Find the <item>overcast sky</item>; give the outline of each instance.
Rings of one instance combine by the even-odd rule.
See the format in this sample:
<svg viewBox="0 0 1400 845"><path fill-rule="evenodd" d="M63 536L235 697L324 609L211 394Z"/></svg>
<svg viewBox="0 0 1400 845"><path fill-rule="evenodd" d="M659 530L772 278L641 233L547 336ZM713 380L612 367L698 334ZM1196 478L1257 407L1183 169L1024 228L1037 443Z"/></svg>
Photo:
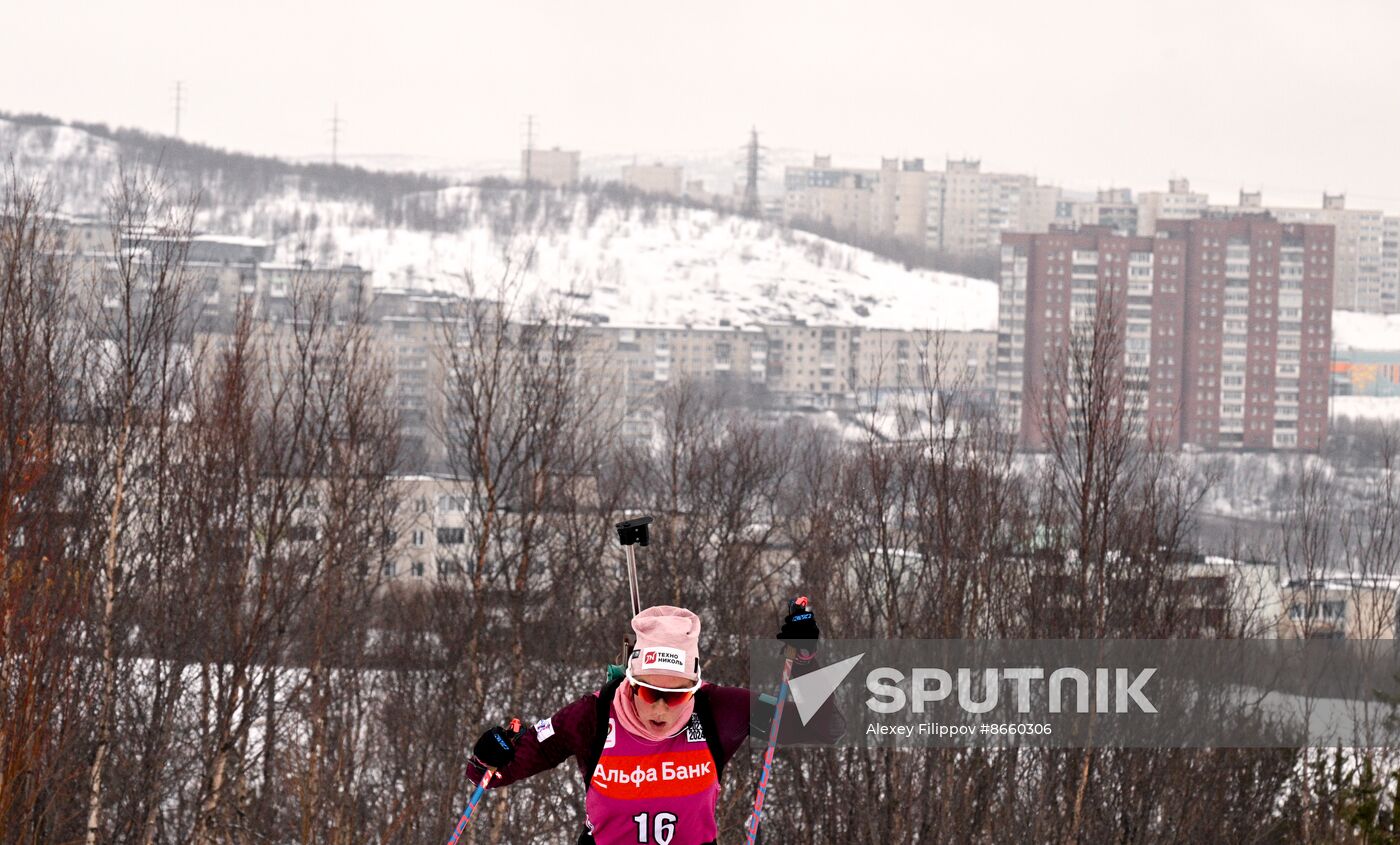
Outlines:
<svg viewBox="0 0 1400 845"><path fill-rule="evenodd" d="M1265 201L1318 203L1321 190L1348 191L1348 205L1400 211L1400 2L1271 0L1057 2L798 2L517 0L430 2L126 0L114 2L11 1L0 55L0 108L170 132L173 127L174 82L186 83L183 137L237 150L292 156L328 153L332 107L339 102L343 154L414 154L461 162L517 157L527 113L538 115L543 143L595 153L664 154L738 147L755 124L769 146L838 154L838 162L875 167L877 155L981 157L987 169L1036 173L1042 180L1081 189L1112 185L1159 190L1171 175L1184 175L1223 202L1242 186L1265 190Z"/></svg>

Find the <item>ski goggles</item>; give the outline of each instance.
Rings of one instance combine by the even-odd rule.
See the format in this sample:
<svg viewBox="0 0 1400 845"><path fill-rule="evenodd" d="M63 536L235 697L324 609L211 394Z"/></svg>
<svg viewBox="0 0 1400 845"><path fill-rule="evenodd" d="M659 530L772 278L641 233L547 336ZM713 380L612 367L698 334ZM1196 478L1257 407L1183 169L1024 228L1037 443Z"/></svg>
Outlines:
<svg viewBox="0 0 1400 845"><path fill-rule="evenodd" d="M626 672L626 677L634 694L648 704L663 702L669 707L681 706L691 699L701 686L702 682L698 678L693 687L675 689L651 685L637 680L628 668Z"/></svg>

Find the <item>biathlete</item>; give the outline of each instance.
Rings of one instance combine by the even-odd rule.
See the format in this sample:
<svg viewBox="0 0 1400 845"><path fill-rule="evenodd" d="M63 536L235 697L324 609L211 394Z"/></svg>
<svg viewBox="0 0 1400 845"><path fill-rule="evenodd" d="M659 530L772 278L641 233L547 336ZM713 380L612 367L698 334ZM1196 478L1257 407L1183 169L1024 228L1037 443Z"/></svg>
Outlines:
<svg viewBox="0 0 1400 845"><path fill-rule="evenodd" d="M724 766L751 734L767 739L768 723L751 725L751 713L762 712L756 691L703 682L699 655L700 617L687 609L658 605L642 611L631 620L636 639L622 678L586 695L516 736L499 726L487 731L475 745L468 775L478 785L489 767L497 772L487 788L507 785L575 758L586 783L586 828L579 840L580 845L616 845L642 843L661 845L712 845L718 836L716 814ZM796 650L793 678L817 668L815 657L820 631L812 611L793 602L777 637ZM781 721L781 739L786 742L835 743L845 725L830 701L804 727L794 718Z"/></svg>

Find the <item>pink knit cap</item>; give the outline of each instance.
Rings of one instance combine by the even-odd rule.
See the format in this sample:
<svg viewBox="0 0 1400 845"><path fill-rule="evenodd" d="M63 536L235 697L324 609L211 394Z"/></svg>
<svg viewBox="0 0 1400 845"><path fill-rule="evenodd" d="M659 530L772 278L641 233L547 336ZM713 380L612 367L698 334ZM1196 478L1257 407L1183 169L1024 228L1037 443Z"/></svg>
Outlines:
<svg viewBox="0 0 1400 845"><path fill-rule="evenodd" d="M636 635L636 643L630 657L628 665L634 677L654 673L671 675L695 681L699 680L698 642L701 626L700 618L689 610L671 606L655 606L643 610L632 619L632 626Z"/></svg>

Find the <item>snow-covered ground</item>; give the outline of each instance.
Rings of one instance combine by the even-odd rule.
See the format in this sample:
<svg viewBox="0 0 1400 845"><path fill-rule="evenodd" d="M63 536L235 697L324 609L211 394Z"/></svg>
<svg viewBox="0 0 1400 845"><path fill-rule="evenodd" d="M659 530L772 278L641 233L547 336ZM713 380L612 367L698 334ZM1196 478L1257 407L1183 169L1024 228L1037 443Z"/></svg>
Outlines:
<svg viewBox="0 0 1400 845"><path fill-rule="evenodd" d="M1400 422L1400 397L1344 396L1331 397L1331 416L1371 419Z"/></svg>
<svg viewBox="0 0 1400 845"><path fill-rule="evenodd" d="M1206 498L1202 503L1202 511L1211 515L1253 519L1278 519L1289 505L1289 492L1296 487L1298 478L1308 471L1321 472L1330 478L1333 473L1331 465L1323 458L1316 455L1280 452L1268 453L1210 452L1189 454L1182 459L1199 477L1212 479Z"/></svg>
<svg viewBox="0 0 1400 845"><path fill-rule="evenodd" d="M1338 310L1333 312L1333 346L1356 349L1385 351L1400 351L1400 314L1384 315Z"/></svg>

